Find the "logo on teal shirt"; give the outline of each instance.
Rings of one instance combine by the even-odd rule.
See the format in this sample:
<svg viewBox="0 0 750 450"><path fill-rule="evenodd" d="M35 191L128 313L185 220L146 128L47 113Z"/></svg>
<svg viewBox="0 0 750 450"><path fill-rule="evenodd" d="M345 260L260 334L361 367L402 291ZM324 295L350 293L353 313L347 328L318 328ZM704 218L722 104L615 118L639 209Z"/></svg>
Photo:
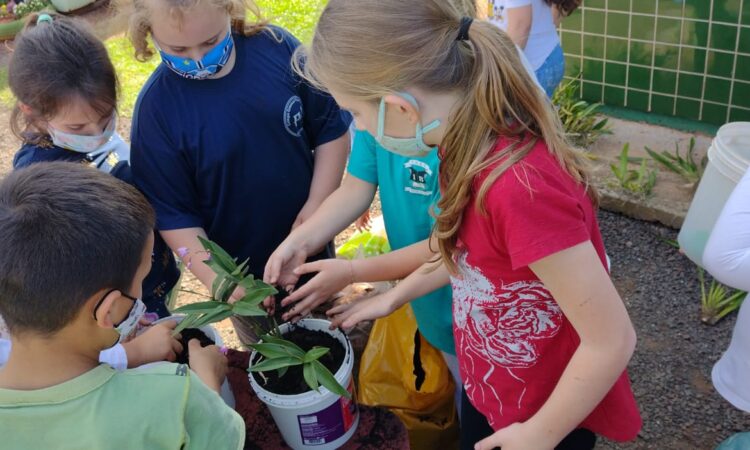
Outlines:
<svg viewBox="0 0 750 450"><path fill-rule="evenodd" d="M429 196L433 193L428 184L429 177L433 176L433 172L430 166L424 162L415 159L411 159L403 165L408 172L408 177L407 186L404 187L405 191L414 194Z"/></svg>

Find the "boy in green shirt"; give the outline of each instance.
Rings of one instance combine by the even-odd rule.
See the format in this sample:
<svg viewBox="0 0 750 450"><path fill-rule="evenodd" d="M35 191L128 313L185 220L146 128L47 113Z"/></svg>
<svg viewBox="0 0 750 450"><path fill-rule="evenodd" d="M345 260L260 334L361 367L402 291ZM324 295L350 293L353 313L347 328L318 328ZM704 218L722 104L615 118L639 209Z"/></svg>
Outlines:
<svg viewBox="0 0 750 450"><path fill-rule="evenodd" d="M239 415L226 405L217 394L227 369L226 359L215 346L201 348L196 339L190 342L190 366L161 362L146 368L118 372L98 361L100 351L116 344L131 333L145 310L140 299L142 281L150 269L153 240L154 212L138 190L109 175L78 164L56 162L36 165L10 173L0 184L0 310L9 328L13 349L6 365L0 371L0 434L3 448L22 449L242 449L244 442L244 424Z"/></svg>

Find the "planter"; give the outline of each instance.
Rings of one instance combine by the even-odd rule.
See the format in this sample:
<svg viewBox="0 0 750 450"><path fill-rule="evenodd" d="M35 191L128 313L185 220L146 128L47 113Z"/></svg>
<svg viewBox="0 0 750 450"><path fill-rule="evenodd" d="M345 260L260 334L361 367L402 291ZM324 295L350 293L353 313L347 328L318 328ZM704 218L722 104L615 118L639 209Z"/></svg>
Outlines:
<svg viewBox="0 0 750 450"><path fill-rule="evenodd" d="M13 21L2 23L0 25L0 40L9 40L14 38L18 32L19 32L23 29L25 21L24 19L19 19Z"/></svg>
<svg viewBox="0 0 750 450"><path fill-rule="evenodd" d="M214 341L215 345L221 348L224 344L219 333L210 325L207 325L199 328L207 337ZM221 387L221 391L220 395L227 405L234 408L235 404L235 399L227 380L225 379ZM183 315L174 315L154 321L153 324L158 324L158 323L170 320L175 320L179 323L184 317Z"/></svg>
<svg viewBox="0 0 750 450"><path fill-rule="evenodd" d="M50 0L50 2L58 12L66 14L80 9L88 6L94 3L94 0Z"/></svg>
<svg viewBox="0 0 750 450"><path fill-rule="evenodd" d="M324 450L339 448L349 440L356 430L359 422L359 412L352 394L352 399L341 397L320 386L320 392L312 391L294 395L283 395L270 392L259 384L253 373L249 373L249 379L252 387L258 396L268 407L286 443L295 450L309 449ZM331 335L343 345L345 350L343 362L333 377L353 394L353 384L352 371L354 364L354 356L351 344L346 336L339 330L329 331L330 321L318 319L302 319L294 326L316 331L322 331ZM285 323L280 328L282 335L291 330L292 325ZM258 356L257 352L253 352L250 358L251 364Z"/></svg>

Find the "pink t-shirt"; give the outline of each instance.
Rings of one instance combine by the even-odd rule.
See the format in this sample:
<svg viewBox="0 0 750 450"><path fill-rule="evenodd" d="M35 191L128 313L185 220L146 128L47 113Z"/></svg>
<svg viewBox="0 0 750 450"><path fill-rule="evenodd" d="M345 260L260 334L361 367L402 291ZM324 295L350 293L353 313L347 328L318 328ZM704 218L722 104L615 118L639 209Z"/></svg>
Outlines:
<svg viewBox="0 0 750 450"><path fill-rule="evenodd" d="M530 269L529 264L586 241L591 241L605 266L605 252L597 221L595 208L583 188L562 168L543 142L538 142L526 157L506 171L494 182L485 199L486 215L475 209L473 197L464 213L459 239L459 252L457 259L460 275L452 279L454 306L454 336L464 384L469 400L488 420L493 429L498 430L513 423L526 421L539 410L551 394L581 340L550 293ZM580 426L617 441L634 439L641 427L641 420L626 372L622 373L610 391ZM474 194L489 173L490 168L475 179ZM509 145L507 140L499 139L495 151Z"/></svg>

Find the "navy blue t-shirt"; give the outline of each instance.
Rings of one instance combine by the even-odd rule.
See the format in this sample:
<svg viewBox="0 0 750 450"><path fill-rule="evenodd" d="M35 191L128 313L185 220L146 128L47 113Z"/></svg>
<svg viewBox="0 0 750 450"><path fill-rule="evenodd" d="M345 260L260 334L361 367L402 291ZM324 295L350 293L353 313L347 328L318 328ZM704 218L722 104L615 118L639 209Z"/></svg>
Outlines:
<svg viewBox="0 0 750 450"><path fill-rule="evenodd" d="M158 233L155 233L154 249L152 255L152 266L151 270L144 280L142 301L147 305L147 311L163 317L170 315L165 303L167 296L177 283L181 274L176 266L174 255ZM65 161L69 162L86 163L90 162L85 154L72 151L56 146L49 141L38 145L26 143L20 148L14 157L13 168L18 169L40 162ZM118 161L108 173L123 181L133 185L130 166L128 161Z"/></svg>
<svg viewBox="0 0 750 450"><path fill-rule="evenodd" d="M162 63L154 72L140 94L134 115L131 140L131 157L134 180L157 210L157 229L166 230L202 227L209 237L241 261L250 257L250 272L260 278L268 257L287 236L299 212L307 200L313 175L314 149L347 133L348 125L332 97L314 89L295 75L291 67L292 55L299 42L283 29L273 27L250 38L235 34L236 61L230 73L218 79L193 80L180 77Z"/></svg>

